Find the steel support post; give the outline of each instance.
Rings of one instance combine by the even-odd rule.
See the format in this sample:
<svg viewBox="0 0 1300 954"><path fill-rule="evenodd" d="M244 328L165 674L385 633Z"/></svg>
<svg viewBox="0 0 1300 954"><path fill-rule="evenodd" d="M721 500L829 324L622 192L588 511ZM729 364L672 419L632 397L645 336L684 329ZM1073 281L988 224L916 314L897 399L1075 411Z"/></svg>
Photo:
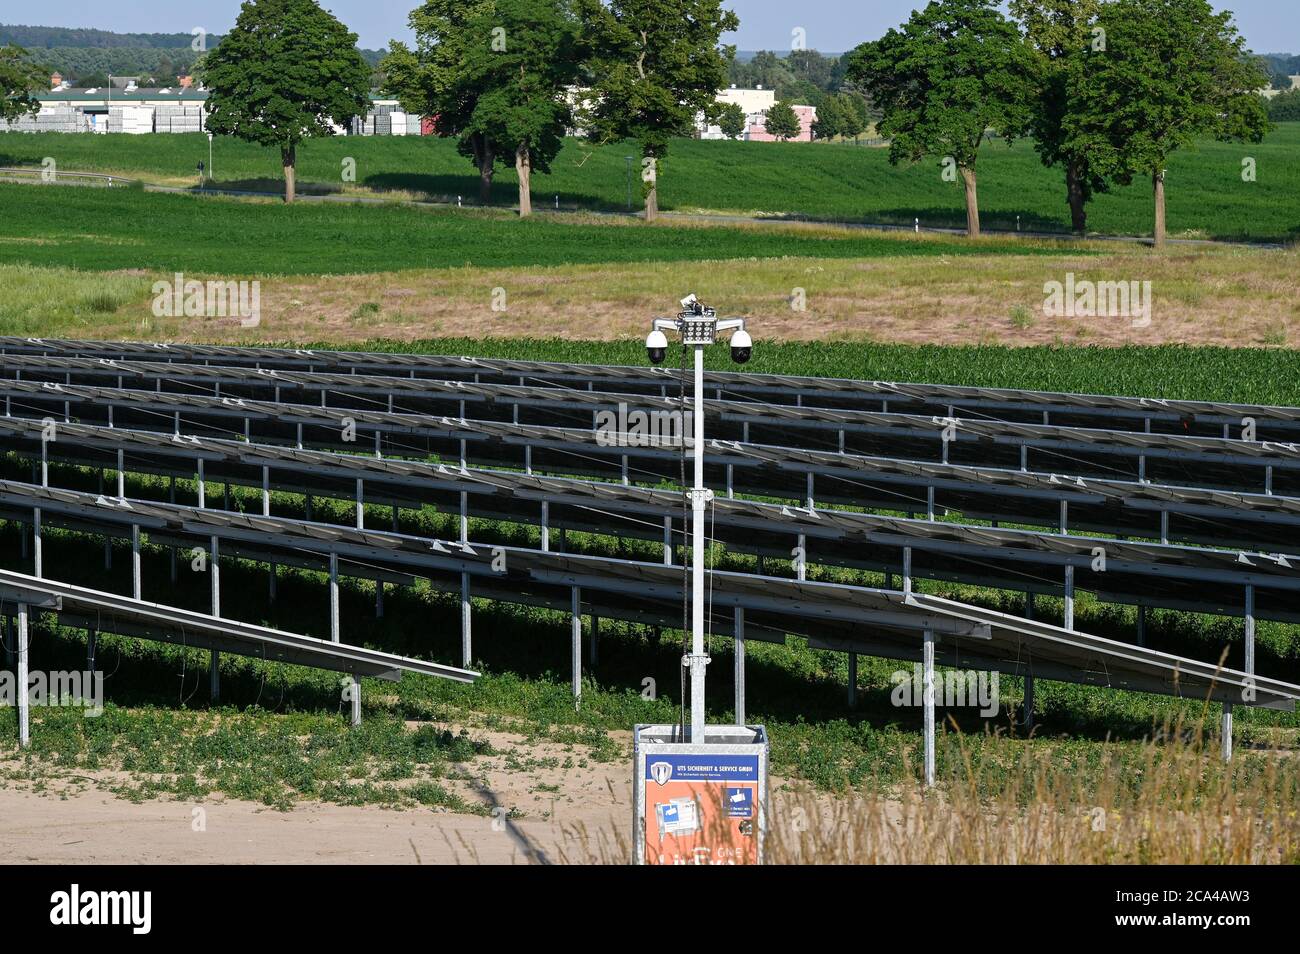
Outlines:
<svg viewBox="0 0 1300 954"><path fill-rule="evenodd" d="M580 588L575 586L571 588L571 654L572 676L572 694L575 701L575 706L580 703L581 695L582 661Z"/></svg>
<svg viewBox="0 0 1300 954"><path fill-rule="evenodd" d="M29 695L28 691L29 673L29 630L28 607L26 603L18 603L18 627L16 652L17 660L17 681L19 744L21 748L27 748L30 742L29 719Z"/></svg>
<svg viewBox="0 0 1300 954"><path fill-rule="evenodd" d="M471 614L472 608L470 593L470 577L468 573L462 572L461 578L460 616L461 640L461 651L462 667L469 668L471 664L472 650Z"/></svg>
<svg viewBox="0 0 1300 954"><path fill-rule="evenodd" d="M219 542L217 536L211 536L210 543L209 568L211 591L211 615L215 617L221 617L219 561ZM217 650L211 650L210 655L210 696L213 702L220 700L220 682L219 665L220 655Z"/></svg>
<svg viewBox="0 0 1300 954"><path fill-rule="evenodd" d="M706 492L704 486L704 368L703 345L694 345L694 434L693 438L694 480L691 497L692 509L692 635L691 652L683 662L689 668L691 691L691 713L690 740L694 743L703 743L705 739L706 709L705 704L705 671L709 661L704 648L704 614L705 580L704 576Z"/></svg>
<svg viewBox="0 0 1300 954"><path fill-rule="evenodd" d="M734 612L734 704L736 721L737 725L744 725L746 717L745 666L745 622L744 607L736 606Z"/></svg>
<svg viewBox="0 0 1300 954"><path fill-rule="evenodd" d="M934 632L927 628L923 635L923 706L924 740L924 778L926 787L932 787L935 783L935 769L936 763L935 750L936 744L935 731L935 683L934 660Z"/></svg>

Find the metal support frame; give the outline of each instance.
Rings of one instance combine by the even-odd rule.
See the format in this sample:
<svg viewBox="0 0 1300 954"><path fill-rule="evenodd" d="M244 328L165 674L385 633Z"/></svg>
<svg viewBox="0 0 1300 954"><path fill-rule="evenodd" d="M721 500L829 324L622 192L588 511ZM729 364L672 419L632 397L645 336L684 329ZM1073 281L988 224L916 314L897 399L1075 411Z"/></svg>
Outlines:
<svg viewBox="0 0 1300 954"><path fill-rule="evenodd" d="M1074 568L1073 564L1067 564L1064 573L1064 603L1063 628L1070 630L1074 630Z"/></svg>
<svg viewBox="0 0 1300 954"><path fill-rule="evenodd" d="M746 717L745 658L746 652L745 629L745 611L743 606L735 606L734 611L734 704L736 723L744 726Z"/></svg>
<svg viewBox="0 0 1300 954"><path fill-rule="evenodd" d="M18 608L17 643L16 649L19 744L21 748L27 748L30 743L30 722L28 685L29 681L29 612L27 603L19 602Z"/></svg>
<svg viewBox="0 0 1300 954"><path fill-rule="evenodd" d="M221 617L219 559L219 539L215 535L210 538L209 568L211 592L211 616L216 617ZM220 652L214 649L210 653L210 665L209 669L210 683L210 697L213 702L220 700Z"/></svg>
<svg viewBox="0 0 1300 954"><path fill-rule="evenodd" d="M133 524L131 530L132 564L132 591L134 599L142 599L141 537L139 524Z"/></svg>
<svg viewBox="0 0 1300 954"><path fill-rule="evenodd" d="M571 590L571 641L572 693L576 707L580 704L582 687L581 683L582 679L581 600L581 588L575 585Z"/></svg>
<svg viewBox="0 0 1300 954"><path fill-rule="evenodd" d="M461 648L462 665L468 669L472 658L472 607L470 591L470 575L462 572L460 583L460 614Z"/></svg>
<svg viewBox="0 0 1300 954"><path fill-rule="evenodd" d="M935 785L936 765L935 690L934 633L932 629L925 629L923 635L923 672L922 677L924 752L924 783L927 788Z"/></svg>
<svg viewBox="0 0 1300 954"><path fill-rule="evenodd" d="M1245 588L1243 656L1243 671L1253 676L1255 672L1255 635L1256 627L1254 586L1248 584ZM1224 702L1222 710L1222 757L1225 762L1231 761L1233 754L1233 702Z"/></svg>
<svg viewBox="0 0 1300 954"><path fill-rule="evenodd" d="M1031 671L1024 676L1022 681L1023 691L1022 707L1023 713L1022 725L1027 730L1032 730L1035 720L1036 701L1035 696L1035 679L1032 669L1032 655L1030 661ZM1031 620L1035 618L1035 594L1031 591L1026 593L1025 610L1025 618Z"/></svg>

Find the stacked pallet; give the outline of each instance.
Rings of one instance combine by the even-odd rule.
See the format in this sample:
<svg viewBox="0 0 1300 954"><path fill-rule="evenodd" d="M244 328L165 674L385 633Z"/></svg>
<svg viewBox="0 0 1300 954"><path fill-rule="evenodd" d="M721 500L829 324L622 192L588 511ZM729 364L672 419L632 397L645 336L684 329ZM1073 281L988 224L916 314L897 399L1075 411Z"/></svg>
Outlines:
<svg viewBox="0 0 1300 954"><path fill-rule="evenodd" d="M203 107L197 104L168 104L157 107L155 115L155 131L161 133L196 133L202 131L205 118Z"/></svg>
<svg viewBox="0 0 1300 954"><path fill-rule="evenodd" d="M79 111L73 106L43 106L37 115L27 114L17 119L0 125L5 131L28 132L63 132L68 133L81 131L82 126Z"/></svg>
<svg viewBox="0 0 1300 954"><path fill-rule="evenodd" d="M142 134L154 132L154 107L139 105L128 105L126 106L110 106L109 110L108 133Z"/></svg>

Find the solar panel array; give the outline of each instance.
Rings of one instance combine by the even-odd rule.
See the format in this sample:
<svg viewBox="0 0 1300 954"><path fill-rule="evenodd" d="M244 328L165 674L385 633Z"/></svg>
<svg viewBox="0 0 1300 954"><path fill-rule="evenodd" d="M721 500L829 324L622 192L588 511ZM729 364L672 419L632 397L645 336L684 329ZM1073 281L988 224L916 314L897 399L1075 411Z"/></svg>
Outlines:
<svg viewBox="0 0 1300 954"><path fill-rule="evenodd" d="M711 573L710 629L736 639L738 668L745 638L807 637L814 646L906 659L919 658L921 629L942 633L940 661L1078 682L1241 702L1241 681L1255 679L1254 620L1300 621L1298 558L1286 553L1300 514L1300 409L730 373L708 376L706 475L718 494L710 514L710 533L732 555ZM335 631L339 575L399 586L425 579L434 589L460 593L461 672L472 663L470 596L570 612L575 696L581 690L580 616L619 619L665 627L681 626L683 541L680 441L630 441L624 422L629 411L670 415L691 405L678 399L678 381L660 370L430 356L16 339L0 339L0 445L9 464L0 486L0 518L38 533L41 526L167 548L208 548L214 560L245 559L275 567L302 566L328 574ZM1130 645L1076 632L1072 614L1077 589L1109 602L1245 617L1244 639L1227 670L1143 646L1142 614ZM1064 627L944 601L915 592L920 579L1064 597ZM441 541L404 530L400 511L427 507L458 519L454 538ZM632 542L622 557L559 551L569 530ZM507 546L470 535L471 519L527 528L537 545ZM315 519L312 500L341 500L355 507L355 527ZM127 496L127 477L165 477L171 490L167 501ZM271 514L272 491L303 500L306 518ZM1261 704L1284 704L1300 695L1295 686L1269 679ZM376 508L391 508L392 528L366 527ZM220 500L203 493L213 481L226 486Z"/></svg>

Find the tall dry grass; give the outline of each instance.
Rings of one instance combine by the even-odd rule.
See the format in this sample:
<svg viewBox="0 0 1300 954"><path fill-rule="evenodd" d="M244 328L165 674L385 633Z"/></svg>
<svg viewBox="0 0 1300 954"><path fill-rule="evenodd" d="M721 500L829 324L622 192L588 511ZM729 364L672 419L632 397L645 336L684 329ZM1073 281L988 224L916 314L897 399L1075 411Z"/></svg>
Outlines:
<svg viewBox="0 0 1300 954"><path fill-rule="evenodd" d="M1132 743L1105 743L1100 761L1085 770L1060 757L1047 739L1025 744L1017 763L976 768L960 733L946 736L959 757L946 760L952 769L931 791L912 785L836 798L803 786L789 786L771 794L764 862L776 864L1300 864L1300 776L1293 752L1239 751L1231 764L1220 760L1217 735L1200 727L1167 722L1135 753L1121 751ZM573 829L551 858L572 863L626 863L630 858L630 832Z"/></svg>

